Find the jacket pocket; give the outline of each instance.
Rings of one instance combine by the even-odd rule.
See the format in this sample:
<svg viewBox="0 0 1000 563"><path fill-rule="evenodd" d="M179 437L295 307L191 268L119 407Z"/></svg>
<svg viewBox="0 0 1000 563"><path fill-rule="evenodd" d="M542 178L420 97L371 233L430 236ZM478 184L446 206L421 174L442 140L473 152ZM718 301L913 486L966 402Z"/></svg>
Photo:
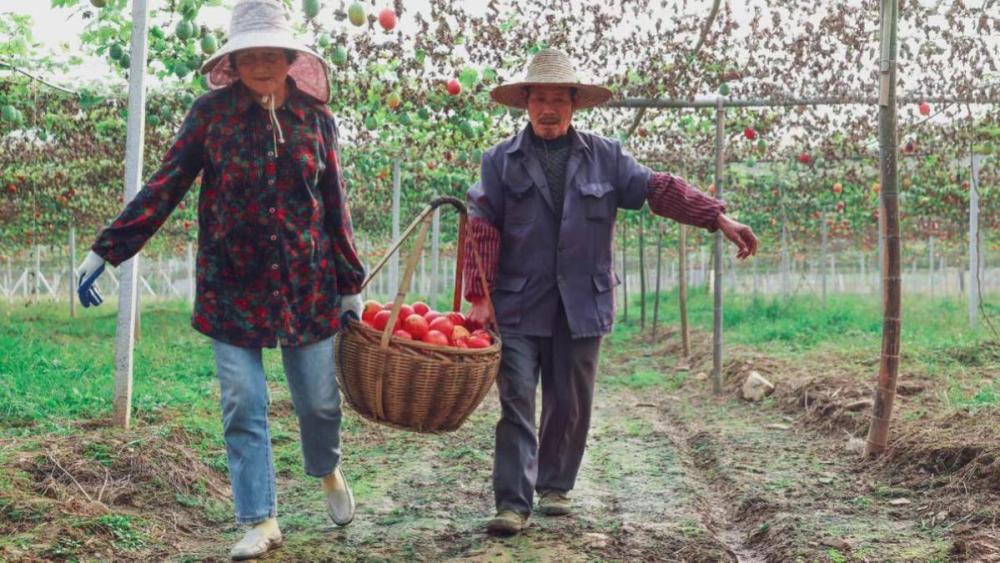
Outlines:
<svg viewBox="0 0 1000 563"><path fill-rule="evenodd" d="M524 182L509 184L505 201L505 215L504 220L505 224L524 224L533 222L535 219L537 205L535 200L538 196L537 191L533 183L529 180Z"/></svg>
<svg viewBox="0 0 1000 563"><path fill-rule="evenodd" d="M619 282L617 275L613 272L601 272L603 273L594 274L592 277L594 288L597 293L603 293L608 291L617 286Z"/></svg>
<svg viewBox="0 0 1000 563"><path fill-rule="evenodd" d="M613 195L614 189L613 185L607 182L594 182L582 184L580 187L585 213L588 220L593 220L598 221L610 219L615 204Z"/></svg>
<svg viewBox="0 0 1000 563"><path fill-rule="evenodd" d="M510 326L519 324L521 320L524 299L523 294L528 280L527 276L501 276L497 277L492 297L498 324Z"/></svg>
<svg viewBox="0 0 1000 563"><path fill-rule="evenodd" d="M602 331L607 331L611 328L615 314L615 295L612 289L618 285L618 276L612 271L598 273L592 276L592 280L594 289L594 303L597 316L598 325Z"/></svg>

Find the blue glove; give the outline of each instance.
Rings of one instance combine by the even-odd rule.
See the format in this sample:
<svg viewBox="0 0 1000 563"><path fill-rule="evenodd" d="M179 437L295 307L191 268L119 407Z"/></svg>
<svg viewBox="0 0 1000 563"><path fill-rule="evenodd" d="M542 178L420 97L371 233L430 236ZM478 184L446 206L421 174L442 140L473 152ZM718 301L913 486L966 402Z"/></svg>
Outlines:
<svg viewBox="0 0 1000 563"><path fill-rule="evenodd" d="M95 282L105 269L105 260L97 254L92 251L90 251L85 259L77 269L78 288L77 291L81 304L85 307L98 306L103 302L103 298Z"/></svg>

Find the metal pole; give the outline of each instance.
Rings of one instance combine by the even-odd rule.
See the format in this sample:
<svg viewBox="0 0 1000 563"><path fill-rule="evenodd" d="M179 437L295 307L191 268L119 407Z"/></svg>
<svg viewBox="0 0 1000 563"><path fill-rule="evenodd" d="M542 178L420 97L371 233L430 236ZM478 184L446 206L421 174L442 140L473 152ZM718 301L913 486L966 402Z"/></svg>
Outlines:
<svg viewBox="0 0 1000 563"><path fill-rule="evenodd" d="M124 201L126 205L134 198L138 191L142 176L145 102L145 81L146 75L148 6L146 0L132 0L132 24L127 129L124 188ZM121 272L115 353L114 424L127 429L130 424L130 418L133 372L133 350L137 303L137 273L139 259L138 255L123 263Z"/></svg>
<svg viewBox="0 0 1000 563"><path fill-rule="evenodd" d="M392 176L392 237L394 242L399 240L400 234L401 192L400 161L398 158L393 161ZM390 260L390 269L389 273L390 281L390 291L395 293L399 288L399 274L400 254L398 251Z"/></svg>
<svg viewBox="0 0 1000 563"><path fill-rule="evenodd" d="M69 235L69 249L68 292L70 307L70 315L72 319L76 317L76 294L75 289L76 285L75 278L76 256L76 245L75 226L70 224Z"/></svg>
<svg viewBox="0 0 1000 563"><path fill-rule="evenodd" d="M970 326L973 330L977 328L978 320L979 298L980 249L979 230L979 197L978 193L979 177L979 170L981 155L972 155L971 156L971 174L969 208L969 239L968 243L969 255L969 276L968 313Z"/></svg>
<svg viewBox="0 0 1000 563"><path fill-rule="evenodd" d="M880 105L879 97L849 97L785 98L742 100L727 99L721 105L725 107L784 107L807 106L848 105ZM708 98L693 100L671 99L628 98L605 104L606 107L621 108L704 108L719 107L718 101ZM924 102L939 104L993 104L1000 103L1000 97L985 94L978 96L967 97L945 96L908 96L899 99L898 104L914 104Z"/></svg>
<svg viewBox="0 0 1000 563"><path fill-rule="evenodd" d="M900 360L901 305L900 240L897 174L897 142L896 72L898 0L881 0L881 50L879 96L879 126L881 198L880 218L883 222L885 245L885 258L882 264L883 296L883 338L878 383L866 448L866 455L877 456L886 450Z"/></svg>
<svg viewBox="0 0 1000 563"><path fill-rule="evenodd" d="M713 327L713 392L719 395L722 391L723 316L722 269L722 234L719 230L714 233L714 304ZM715 197L720 200L723 196L724 140L724 128L725 112L722 98L718 97L716 101L716 138Z"/></svg>

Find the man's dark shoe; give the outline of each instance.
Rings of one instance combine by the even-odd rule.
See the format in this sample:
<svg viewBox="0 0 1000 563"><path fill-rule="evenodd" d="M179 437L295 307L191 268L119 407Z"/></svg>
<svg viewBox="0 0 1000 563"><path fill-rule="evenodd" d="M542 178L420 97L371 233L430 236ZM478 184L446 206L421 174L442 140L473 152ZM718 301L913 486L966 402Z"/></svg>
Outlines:
<svg viewBox="0 0 1000 563"><path fill-rule="evenodd" d="M487 532L494 535L510 536L520 533L526 525L527 517L511 510L501 510L496 515L487 525Z"/></svg>
<svg viewBox="0 0 1000 563"><path fill-rule="evenodd" d="M542 514L549 516L560 516L569 514L571 511L571 503L567 493L559 491L544 491L540 493L537 511Z"/></svg>

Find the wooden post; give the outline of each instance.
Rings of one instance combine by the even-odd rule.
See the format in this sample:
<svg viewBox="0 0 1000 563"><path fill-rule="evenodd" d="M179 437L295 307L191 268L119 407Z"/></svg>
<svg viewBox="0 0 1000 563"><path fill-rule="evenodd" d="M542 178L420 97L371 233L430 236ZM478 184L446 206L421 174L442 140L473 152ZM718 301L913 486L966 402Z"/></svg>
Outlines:
<svg viewBox="0 0 1000 563"><path fill-rule="evenodd" d="M392 239L394 243L399 240L400 232L401 196L400 160L397 158L393 160L392 171ZM390 259L389 268L389 278L390 292L395 292L399 287L399 270L400 260L398 252Z"/></svg>
<svg viewBox="0 0 1000 563"><path fill-rule="evenodd" d="M678 277L679 311L681 330L683 358L685 364L690 354L690 349L689 330L686 305L687 297L688 275L688 266L686 242L686 228L682 223L679 227L679 267Z"/></svg>
<svg viewBox="0 0 1000 563"><path fill-rule="evenodd" d="M33 292L33 301L35 301L39 298L41 291L41 276L42 278L41 269L41 248L39 245L35 245L35 250L34 257L35 255L34 268L34 282L32 290Z"/></svg>
<svg viewBox="0 0 1000 563"><path fill-rule="evenodd" d="M145 87L147 48L147 30L148 8L146 0L132 0L132 29L129 80L125 185L123 198L126 205L134 198L138 191L142 176L144 126L145 122ZM138 255L122 264L115 352L114 424L127 429L130 423L133 370L133 350L137 303L137 275L139 259Z"/></svg>
<svg viewBox="0 0 1000 563"><path fill-rule="evenodd" d="M978 186L979 182L979 170L981 155L971 154L971 170L969 208L969 233L968 238L969 268L968 314L970 326L973 330L977 329L980 292L979 282L980 266L979 204Z"/></svg>
<svg viewBox="0 0 1000 563"><path fill-rule="evenodd" d="M188 299L189 303L193 304L195 299L195 290L196 286L195 273L195 262L193 248L193 243L187 242L186 255L188 294Z"/></svg>
<svg viewBox="0 0 1000 563"><path fill-rule="evenodd" d="M70 314L71 318L76 318L76 282L75 277L76 259L76 245L75 226L70 224L69 233L69 256L68 285L68 291L70 307Z"/></svg>
<svg viewBox="0 0 1000 563"><path fill-rule="evenodd" d="M645 330L646 310L646 279L644 233L644 214L640 213L638 215L639 222L638 226L639 246L639 270L640 292L640 333Z"/></svg>
<svg viewBox="0 0 1000 563"><path fill-rule="evenodd" d="M628 280L627 257L627 222L623 221L622 224L622 235L621 239L622 255L622 274L623 300L623 304L624 312L623 321L627 322L628 318Z"/></svg>
<svg viewBox="0 0 1000 563"><path fill-rule="evenodd" d="M861 286L861 290L863 293L867 293L867 284L866 259L863 248L859 253L860 274Z"/></svg>
<svg viewBox="0 0 1000 563"><path fill-rule="evenodd" d="M879 105L881 200L880 218L884 219L885 255L883 265L883 339L879 378L865 453L869 456L877 456L883 453L887 445L890 422L895 395L900 356L901 304L900 241L897 174L896 79L896 52L898 9L898 0L881 0L882 53L880 68L880 101Z"/></svg>
<svg viewBox="0 0 1000 563"><path fill-rule="evenodd" d="M5 285L7 289L7 295L9 301L13 301L14 293L12 270L12 261L9 255L6 258L6 278Z"/></svg>
<svg viewBox="0 0 1000 563"><path fill-rule="evenodd" d="M825 214L821 219L821 255L820 266L821 270L822 300L823 305L826 306L827 302L827 262L828 250L827 246L828 240L828 232Z"/></svg>
<svg viewBox="0 0 1000 563"><path fill-rule="evenodd" d="M436 309L441 285L440 280L440 207L434 210L432 221L432 242L431 275L430 306Z"/></svg>
<svg viewBox="0 0 1000 563"><path fill-rule="evenodd" d="M658 321L658 314L660 298L662 267L662 251L664 232L664 227L662 222L657 222L658 229L656 248L656 265L655 284L653 308L652 329L652 339L655 343Z"/></svg>
<svg viewBox="0 0 1000 563"><path fill-rule="evenodd" d="M717 230L714 234L714 296L713 319L713 392L720 395L722 391L723 315L722 268L722 232ZM723 100L720 96L717 100L716 113L716 144L715 183L716 189L715 196L718 200L723 198L724 146L724 129L725 111L722 104Z"/></svg>
<svg viewBox="0 0 1000 563"><path fill-rule="evenodd" d="M929 289L931 298L933 298L935 293L934 288L935 269L934 258L934 247L935 241L934 236L928 236L928 256L929 254L928 269Z"/></svg>

